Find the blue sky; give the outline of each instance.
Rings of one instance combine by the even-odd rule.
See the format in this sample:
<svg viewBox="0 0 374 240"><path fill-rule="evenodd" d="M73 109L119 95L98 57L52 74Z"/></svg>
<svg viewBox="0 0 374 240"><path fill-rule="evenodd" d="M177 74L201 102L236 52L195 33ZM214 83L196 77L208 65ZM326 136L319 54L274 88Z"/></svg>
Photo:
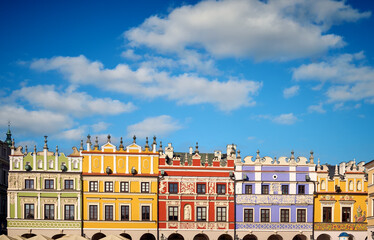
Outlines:
<svg viewBox="0 0 374 240"><path fill-rule="evenodd" d="M56 145L67 153L90 133L105 142L108 132L112 135L113 142L118 143L120 137L124 137L125 143L130 143L132 134L137 134L139 143L144 144L146 136L155 136L165 145L170 141L178 151L186 151L198 141L200 151L225 150L227 144L236 143L243 156L254 155L258 148L263 156L289 156L292 149L299 156L309 156L309 151L313 150L322 163L334 164L348 160L369 161L373 159L374 86L373 5L371 1L294 0L276 1L250 1L110 1L110 5L102 1L1 1L0 6L0 82L0 126L4 138L9 120L17 145L43 147L43 135L49 135L49 148L54 149Z"/></svg>

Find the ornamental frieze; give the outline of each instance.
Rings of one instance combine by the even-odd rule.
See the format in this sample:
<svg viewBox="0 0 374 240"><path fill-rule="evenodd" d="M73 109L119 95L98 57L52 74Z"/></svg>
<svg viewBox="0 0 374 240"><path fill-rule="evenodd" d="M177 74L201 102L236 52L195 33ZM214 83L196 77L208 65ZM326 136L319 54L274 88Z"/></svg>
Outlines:
<svg viewBox="0 0 374 240"><path fill-rule="evenodd" d="M237 229L244 229L249 230L253 229L266 230L298 230L302 231L309 230L311 231L313 228L313 224L311 223L266 223L263 222L259 223L236 223Z"/></svg>
<svg viewBox="0 0 374 240"><path fill-rule="evenodd" d="M257 195L251 194L253 195L238 195L237 198L237 203L242 204L246 204L244 203L251 204L313 204L313 196L305 195Z"/></svg>
<svg viewBox="0 0 374 240"><path fill-rule="evenodd" d="M62 221L52 220L54 221L38 220L8 220L7 225L8 223L8 228L55 228L59 229L70 228L80 228L81 226L81 222L79 221L65 221L67 220Z"/></svg>
<svg viewBox="0 0 374 240"><path fill-rule="evenodd" d="M181 193L186 194L193 194L195 191L195 184L192 182L181 182L181 187L180 189Z"/></svg>
<svg viewBox="0 0 374 240"><path fill-rule="evenodd" d="M367 231L367 223L315 223L315 231Z"/></svg>

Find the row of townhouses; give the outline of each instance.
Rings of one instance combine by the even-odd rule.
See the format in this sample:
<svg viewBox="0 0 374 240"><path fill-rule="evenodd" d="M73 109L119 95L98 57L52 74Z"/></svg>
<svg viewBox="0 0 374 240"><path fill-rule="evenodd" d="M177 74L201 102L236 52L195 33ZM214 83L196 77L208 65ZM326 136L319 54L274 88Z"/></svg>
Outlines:
<svg viewBox="0 0 374 240"><path fill-rule="evenodd" d="M58 147L51 151L45 136L43 149L39 150L35 147L30 151L8 140L3 143L5 155L10 148L9 158L1 157L4 176L1 180L0 219L3 228L7 227L8 235L29 237L39 234L55 238L67 234L81 235L93 240L97 240L108 235L120 235L131 240L300 240L336 240L342 232L346 232L351 240L371 239L373 220L374 189L369 193L374 182L374 163L350 161L334 166L315 163L313 152L307 157L295 156L293 151L287 157L275 157L261 156L258 150L255 155L242 157L235 144L229 144L224 152L201 153L197 145L184 152L176 152L170 143L164 147L153 138L152 145L146 140L145 146L137 145L135 135L130 145L124 147L122 137L119 146L112 145L110 135L104 145L99 146L98 139L88 136L85 144L82 140L79 148L75 147L70 155L59 152Z"/></svg>

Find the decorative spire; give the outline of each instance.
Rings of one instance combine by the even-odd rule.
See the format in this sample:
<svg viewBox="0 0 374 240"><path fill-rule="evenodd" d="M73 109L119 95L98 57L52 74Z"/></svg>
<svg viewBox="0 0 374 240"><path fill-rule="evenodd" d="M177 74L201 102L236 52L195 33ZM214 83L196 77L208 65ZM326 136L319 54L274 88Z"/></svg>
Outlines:
<svg viewBox="0 0 374 240"><path fill-rule="evenodd" d="M156 138L156 136L154 136L153 139L153 143L151 144L156 145L157 145Z"/></svg>
<svg viewBox="0 0 374 240"><path fill-rule="evenodd" d="M198 142L196 142L195 153L199 153L198 146Z"/></svg>
<svg viewBox="0 0 374 240"><path fill-rule="evenodd" d="M309 160L310 158L310 164L314 164L314 158L313 154L314 154L313 150L311 150L310 153L311 154Z"/></svg>
<svg viewBox="0 0 374 240"><path fill-rule="evenodd" d="M86 143L89 143L91 146L91 137L89 133L87 136L87 139Z"/></svg>
<svg viewBox="0 0 374 240"><path fill-rule="evenodd" d="M34 145L34 153L38 152L37 151L36 145Z"/></svg>
<svg viewBox="0 0 374 240"><path fill-rule="evenodd" d="M231 154L234 155L235 153L234 143L233 145L232 143L231 150Z"/></svg>
<svg viewBox="0 0 374 240"><path fill-rule="evenodd" d="M29 153L28 152L28 148L26 144L25 146L25 154Z"/></svg>
<svg viewBox="0 0 374 240"><path fill-rule="evenodd" d="M123 139L121 136L120 141L120 147L119 145L120 150L123 150L124 148L123 143Z"/></svg>
<svg viewBox="0 0 374 240"><path fill-rule="evenodd" d="M11 149L15 149L15 142L14 137L11 144L11 148L10 146Z"/></svg>
<svg viewBox="0 0 374 240"><path fill-rule="evenodd" d="M291 154L290 160L293 161L295 160L294 152L292 149Z"/></svg>
<svg viewBox="0 0 374 240"><path fill-rule="evenodd" d="M45 140L44 141L44 145L43 149L47 149L48 150L47 140L47 136L44 136Z"/></svg>
<svg viewBox="0 0 374 240"><path fill-rule="evenodd" d="M257 160L259 161L260 159L260 154L259 156L260 151L258 149L257 151L256 154L257 152L256 159Z"/></svg>
<svg viewBox="0 0 374 240"><path fill-rule="evenodd" d="M96 150L98 150L99 147L98 142L98 137L96 136L94 148Z"/></svg>
<svg viewBox="0 0 374 240"><path fill-rule="evenodd" d="M146 143L145 148L148 149L149 149L148 137L146 137Z"/></svg>
<svg viewBox="0 0 374 240"><path fill-rule="evenodd" d="M162 153L163 152L162 145L162 141L160 141L159 149L159 153Z"/></svg>
<svg viewBox="0 0 374 240"><path fill-rule="evenodd" d="M11 136L12 136L10 128L10 120L8 123L8 130L6 134L7 137L6 138L5 142L8 146L9 147L13 146L12 145L12 140Z"/></svg>
<svg viewBox="0 0 374 240"><path fill-rule="evenodd" d="M354 167L356 164L356 159L354 157L353 162Z"/></svg>
<svg viewBox="0 0 374 240"><path fill-rule="evenodd" d="M241 151L239 149L237 152L237 158L241 158L241 154L240 156Z"/></svg>
<svg viewBox="0 0 374 240"><path fill-rule="evenodd" d="M84 150L83 145L83 140L81 140L80 149L78 150L83 151Z"/></svg>
<svg viewBox="0 0 374 240"><path fill-rule="evenodd" d="M336 163L335 170L335 174L333 175L338 176L339 174L338 169L338 165Z"/></svg>
<svg viewBox="0 0 374 240"><path fill-rule="evenodd" d="M136 135L134 135L133 138L133 143L136 143Z"/></svg>
<svg viewBox="0 0 374 240"><path fill-rule="evenodd" d="M111 143L111 137L109 133L107 137L107 142L110 143Z"/></svg>

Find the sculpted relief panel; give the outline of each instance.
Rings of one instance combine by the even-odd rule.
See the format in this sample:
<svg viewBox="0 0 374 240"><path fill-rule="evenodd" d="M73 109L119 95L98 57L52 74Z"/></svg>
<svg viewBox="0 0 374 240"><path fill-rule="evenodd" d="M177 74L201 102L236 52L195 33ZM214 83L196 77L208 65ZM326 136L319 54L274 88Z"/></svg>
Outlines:
<svg viewBox="0 0 374 240"><path fill-rule="evenodd" d="M241 195L237 196L237 203L246 204L244 203L253 204L313 204L313 196L305 195L253 195Z"/></svg>

